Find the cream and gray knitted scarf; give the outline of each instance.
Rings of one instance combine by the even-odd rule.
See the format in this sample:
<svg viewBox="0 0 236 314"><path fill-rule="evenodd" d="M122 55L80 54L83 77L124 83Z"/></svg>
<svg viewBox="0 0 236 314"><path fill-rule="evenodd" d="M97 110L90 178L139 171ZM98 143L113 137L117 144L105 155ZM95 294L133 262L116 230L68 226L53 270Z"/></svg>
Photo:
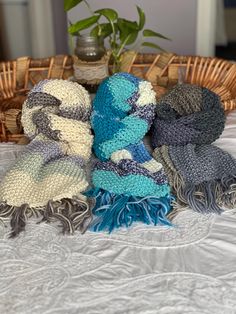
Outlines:
<svg viewBox="0 0 236 314"><path fill-rule="evenodd" d="M225 122L225 114L219 97L214 93L206 88L185 84L176 86L158 102L156 109L156 117L153 128L152 137L152 144L155 149L153 155L155 159L163 164L169 180L173 192L176 196L176 202L175 210L172 214L179 210L189 206L196 211L203 213L221 213L224 207L233 207L236 202L236 162L230 154L211 144L220 136L224 128Z"/></svg>
<svg viewBox="0 0 236 314"><path fill-rule="evenodd" d="M63 80L43 80L33 88L23 106L22 117L22 122L25 134L31 139L30 143L11 169L7 173L0 186L0 219L10 218L11 236L15 236L25 228L26 220L32 216L41 216L43 220L49 222L58 220L62 223L63 231L72 233L75 229L85 230L90 221L91 215L86 197L81 194L87 189L88 183L84 169L90 158L93 139L90 126L91 101L88 92L81 86L76 83Z"/></svg>

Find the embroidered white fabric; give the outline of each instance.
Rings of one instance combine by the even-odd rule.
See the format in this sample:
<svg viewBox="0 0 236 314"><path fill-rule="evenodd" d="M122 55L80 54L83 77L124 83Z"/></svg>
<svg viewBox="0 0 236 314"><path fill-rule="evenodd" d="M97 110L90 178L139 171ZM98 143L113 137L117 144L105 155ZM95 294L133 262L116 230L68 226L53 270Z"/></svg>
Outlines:
<svg viewBox="0 0 236 314"><path fill-rule="evenodd" d="M25 233L20 234L15 240L8 239L7 229L0 225L0 314L124 314L157 314L236 314L236 222L234 210L226 212L219 216L197 214L189 210L178 215L175 220L176 228L164 227L154 227L138 224L129 229L123 229L112 234L96 233L88 232L83 235L64 236L59 234L55 225L47 224L36 224L34 220L29 222ZM226 128L222 137L215 143L228 151L236 157L236 111L228 116ZM0 158L7 154L1 143L0 148ZM4 167L8 166L5 161Z"/></svg>

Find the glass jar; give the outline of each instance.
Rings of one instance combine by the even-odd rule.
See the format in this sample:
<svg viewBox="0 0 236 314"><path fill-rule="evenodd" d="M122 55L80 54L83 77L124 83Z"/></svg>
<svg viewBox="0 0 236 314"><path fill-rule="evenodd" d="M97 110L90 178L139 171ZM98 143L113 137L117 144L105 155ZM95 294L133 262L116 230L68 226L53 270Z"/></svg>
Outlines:
<svg viewBox="0 0 236 314"><path fill-rule="evenodd" d="M106 52L104 45L104 39L100 37L99 38L87 35L82 35L77 37L77 41L75 50L75 54L77 59L74 62L74 77L78 83L85 87L90 93L95 93L100 83L103 79L109 75L108 70L108 62L109 58Z"/></svg>
<svg viewBox="0 0 236 314"><path fill-rule="evenodd" d="M91 62L100 60L105 54L106 52L104 45L104 41L103 38L99 37L99 38L87 35L82 35L77 37L77 39L75 51L75 55L80 59L84 61Z"/></svg>

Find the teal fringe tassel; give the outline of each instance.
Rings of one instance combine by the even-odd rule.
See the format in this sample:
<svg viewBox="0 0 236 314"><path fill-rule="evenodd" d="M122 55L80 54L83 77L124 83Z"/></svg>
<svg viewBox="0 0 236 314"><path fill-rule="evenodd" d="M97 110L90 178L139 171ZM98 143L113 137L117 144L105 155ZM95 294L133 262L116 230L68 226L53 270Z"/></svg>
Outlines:
<svg viewBox="0 0 236 314"><path fill-rule="evenodd" d="M128 227L132 225L133 222L141 222L147 224L153 224L155 225L160 224L172 226L166 216L171 210L171 203L173 199L171 196L161 197L160 198L152 196L142 197L144 198L124 195L119 195L97 188L87 191L86 196L94 198L95 204L92 210L94 218L90 228L93 231L107 231L110 233L116 228L124 226Z"/></svg>

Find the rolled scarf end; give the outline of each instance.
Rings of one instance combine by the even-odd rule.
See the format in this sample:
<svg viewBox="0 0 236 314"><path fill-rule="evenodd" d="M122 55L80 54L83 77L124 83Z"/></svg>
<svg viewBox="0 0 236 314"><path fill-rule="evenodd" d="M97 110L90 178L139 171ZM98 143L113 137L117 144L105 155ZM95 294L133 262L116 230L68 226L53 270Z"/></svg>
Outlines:
<svg viewBox="0 0 236 314"><path fill-rule="evenodd" d="M172 226L171 222L168 220L167 215L172 210L171 203L173 198L168 195L159 198L154 196L138 197L124 194L120 195L98 188L89 190L86 194L88 197L92 198L94 202L92 210L94 217L90 227L91 231L107 231L110 233L115 229L122 227L130 227L135 222L142 222L148 225L165 225Z"/></svg>

